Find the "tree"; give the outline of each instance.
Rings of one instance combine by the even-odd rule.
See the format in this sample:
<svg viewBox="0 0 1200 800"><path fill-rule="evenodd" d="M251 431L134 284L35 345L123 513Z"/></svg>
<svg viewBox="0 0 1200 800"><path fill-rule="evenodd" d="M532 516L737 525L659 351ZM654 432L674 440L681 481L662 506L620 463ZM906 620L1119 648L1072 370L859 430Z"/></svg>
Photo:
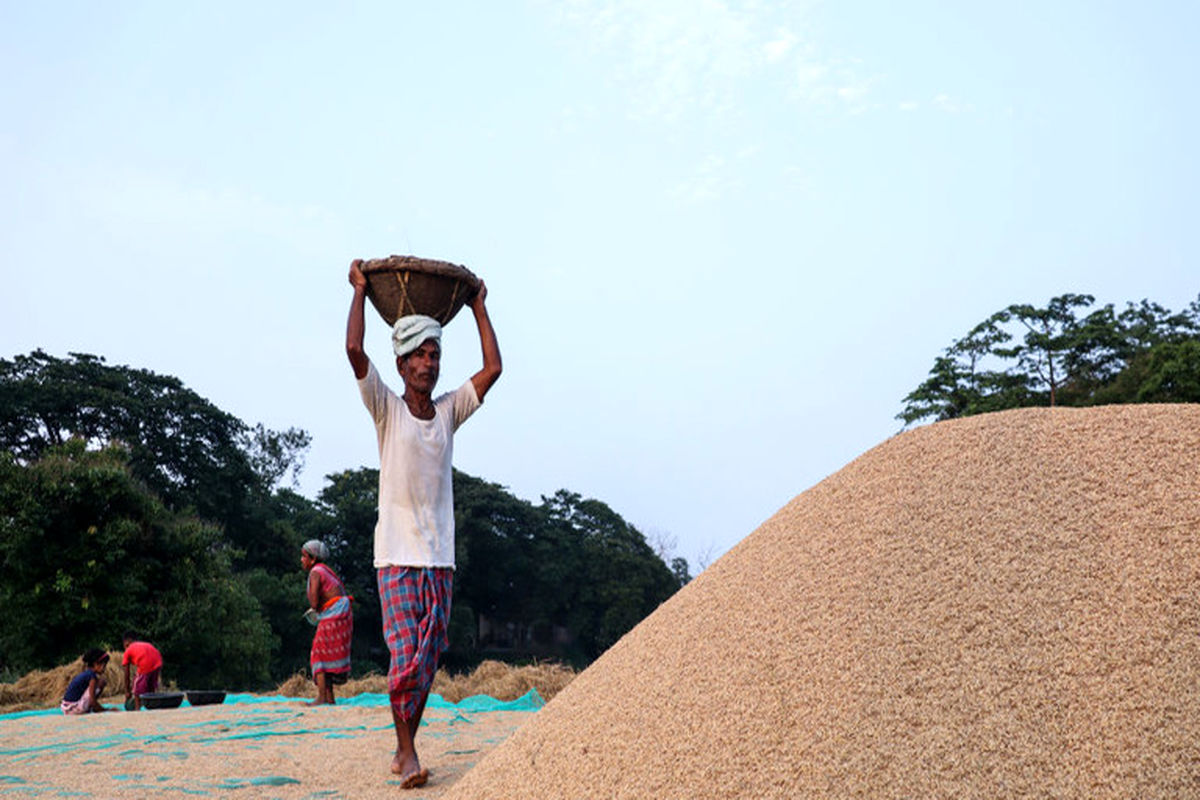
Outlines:
<svg viewBox="0 0 1200 800"><path fill-rule="evenodd" d="M906 424L932 416L938 421L1027 404L1033 393L1029 376L988 368L1014 352L1013 348L1005 346L1013 337L1003 326L1012 320L1010 312L1006 310L996 313L975 327L963 338L954 342L943 356L937 357L929 377L905 398L906 407L899 417Z"/></svg>
<svg viewBox="0 0 1200 800"><path fill-rule="evenodd" d="M1123 368L1127 360L1136 349L1112 305L1108 304L1090 313L1075 325L1072 332L1072 340L1062 356L1063 367L1070 378L1055 399L1059 405L1085 405L1101 388L1110 383Z"/></svg>
<svg viewBox="0 0 1200 800"><path fill-rule="evenodd" d="M251 467L258 476L262 486L269 488L277 487L287 473L291 472L291 485L295 487L305 463L305 455L311 443L311 436L305 431L295 428L280 432L267 429L260 422L252 429L247 430L242 437Z"/></svg>
<svg viewBox="0 0 1200 800"><path fill-rule="evenodd" d="M906 425L928 418L940 420L1010 408L1043 405L1088 405L1117 402L1157 402L1193 398L1194 367L1187 344L1200 341L1200 297L1185 312L1175 313L1145 299L1117 314L1109 304L1080 317L1078 312L1094 303L1092 295L1066 294L1052 299L1045 308L1016 303L991 316L936 358L929 377L904 399L905 406L898 416Z"/></svg>
<svg viewBox="0 0 1200 800"><path fill-rule="evenodd" d="M127 450L129 469L171 509L178 511L191 510L202 519L222 525L236 563L246 568L264 565L291 542L265 547L264 531L273 530L260 512L274 485L288 472L300 469L310 436L294 428L280 433L258 426L252 429L183 385L179 379L125 366L109 366L101 356L73 353L64 361L38 350L9 360L0 359L0 446L27 464L47 449L78 437L93 449L120 442Z"/></svg>
<svg viewBox="0 0 1200 800"><path fill-rule="evenodd" d="M172 508L194 507L204 519L223 519L230 504L241 505L240 496L255 476L241 445L245 425L186 388L175 378L128 367L110 367L98 356L74 353L65 361L39 351L0 362L0 445L24 461L35 459L46 449L78 437L94 448L120 442L128 449L130 470Z"/></svg>
<svg viewBox="0 0 1200 800"><path fill-rule="evenodd" d="M534 542L542 533L542 518L531 504L515 497L501 486L454 470L456 564L454 605L459 609L458 618L452 621L451 640L456 651L473 650L481 644L478 634L481 616L485 616L494 624L512 624L524 630L553 615L553 596L547 585L562 586L557 581L561 564L535 561Z"/></svg>
<svg viewBox="0 0 1200 800"><path fill-rule="evenodd" d="M682 557L671 558L670 569L676 581L681 588L692 580L692 576L690 574L688 561Z"/></svg>
<svg viewBox="0 0 1200 800"><path fill-rule="evenodd" d="M169 660L168 673L187 685L255 685L265 681L270 636L254 597L235 579L218 529L192 516L171 512L132 475L128 451L117 444L94 452L79 439L45 450L38 459L22 465L9 453L0 453L0 604L5 610L5 625L0 628L0 657L5 668L25 670L73 660L86 646L112 646L119 643L122 631L133 627L156 641Z"/></svg>
<svg viewBox="0 0 1200 800"><path fill-rule="evenodd" d="M1013 304L1000 314L998 321L1016 320L1024 326L1025 332L1022 343L1011 348L997 348L994 352L998 355L1017 359L1018 367L1030 380L1034 387L1044 386L1049 406L1055 406L1058 389L1070 378L1065 362L1069 354L1079 341L1080 325L1074 313L1075 308L1088 306L1095 300L1091 295L1065 294L1051 299L1046 308L1040 309L1028 304Z"/></svg>
<svg viewBox="0 0 1200 800"><path fill-rule="evenodd" d="M1177 342L1162 342L1153 346L1139 363L1145 369L1139 372L1140 379L1132 390L1136 402L1200 402L1200 340Z"/></svg>
<svg viewBox="0 0 1200 800"><path fill-rule="evenodd" d="M573 586L575 591L568 609L567 620L579 639L587 656L593 658L599 655L673 594L680 586L676 577L654 553L641 533L600 500L585 499L573 492L560 490L542 501L550 524L566 532L579 543L581 572Z"/></svg>

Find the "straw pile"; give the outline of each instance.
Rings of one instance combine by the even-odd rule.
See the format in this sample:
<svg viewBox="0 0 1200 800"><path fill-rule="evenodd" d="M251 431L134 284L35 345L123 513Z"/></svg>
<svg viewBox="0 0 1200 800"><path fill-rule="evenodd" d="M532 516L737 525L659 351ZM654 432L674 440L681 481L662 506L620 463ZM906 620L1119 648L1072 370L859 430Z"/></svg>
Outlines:
<svg viewBox="0 0 1200 800"><path fill-rule="evenodd" d="M47 670L38 670L26 674L11 684L0 683L0 713L10 713L59 705L70 681L84 669L82 659L77 658L73 662ZM123 697L125 689L123 669L121 665L123 651L109 651L110 658L105 671L107 685L103 697L107 701Z"/></svg>
<svg viewBox="0 0 1200 800"><path fill-rule="evenodd" d="M537 689L541 697L548 701L574 678L575 672L568 667L554 663L539 663L515 666L492 660L486 660L470 673L451 675L444 670L437 671L431 691L440 695L448 702L456 703L471 695L485 695L501 700L516 700L532 689ZM69 681L83 669L81 660L77 659L72 663L47 670L28 673L13 684L0 683L0 714L57 706L62 698ZM365 693L387 694L387 677L373 673L351 680L335 689L336 697L343 698ZM122 651L111 652L106 674L108 686L102 699L109 703L124 695L124 679L121 665ZM273 693L287 697L312 698L317 695L311 677L296 673L277 687Z"/></svg>
<svg viewBox="0 0 1200 800"><path fill-rule="evenodd" d="M625 637L448 792L448 798L1108 797L1200 797L1200 405L1018 410L932 425L894 437L798 497Z"/></svg>
<svg viewBox="0 0 1200 800"><path fill-rule="evenodd" d="M478 695L485 695L501 700L516 700L535 688L544 700L548 701L558 694L575 676L575 672L568 667L555 663L536 663L517 667L493 660L484 660L473 672L452 676L444 671L437 672L431 691L441 695L446 701L456 703L467 697Z"/></svg>
<svg viewBox="0 0 1200 800"><path fill-rule="evenodd" d="M500 700L516 700L532 689L537 689L541 697L548 701L570 682L576 673L568 667L554 663L539 663L516 666L493 660L485 660L471 672L452 676L444 670L439 670L435 675L431 691L450 703L457 703L468 696L485 695ZM364 693L386 694L388 689L386 676L372 673L335 688L336 697L349 697ZM313 681L303 674L296 674L279 686L276 693L289 697L316 697Z"/></svg>

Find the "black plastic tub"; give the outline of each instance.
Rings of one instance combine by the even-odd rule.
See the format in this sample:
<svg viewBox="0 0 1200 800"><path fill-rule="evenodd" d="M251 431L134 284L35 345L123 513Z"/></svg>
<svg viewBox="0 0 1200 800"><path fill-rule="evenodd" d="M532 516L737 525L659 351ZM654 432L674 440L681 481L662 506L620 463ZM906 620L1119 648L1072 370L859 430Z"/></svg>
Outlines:
<svg viewBox="0 0 1200 800"><path fill-rule="evenodd" d="M190 705L195 706L218 704L224 703L226 696L226 692L221 690L188 690L185 694Z"/></svg>
<svg viewBox="0 0 1200 800"><path fill-rule="evenodd" d="M166 692L164 693L148 693L140 696L142 707L148 709L163 709L178 708L182 703L184 699L184 693L180 692Z"/></svg>

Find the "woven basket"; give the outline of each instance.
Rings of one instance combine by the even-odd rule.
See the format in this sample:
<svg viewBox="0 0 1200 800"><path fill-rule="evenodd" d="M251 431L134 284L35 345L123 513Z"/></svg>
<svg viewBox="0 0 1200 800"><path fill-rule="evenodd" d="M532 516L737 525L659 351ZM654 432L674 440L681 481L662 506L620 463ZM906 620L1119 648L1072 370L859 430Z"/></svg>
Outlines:
<svg viewBox="0 0 1200 800"><path fill-rule="evenodd" d="M390 327L399 317L414 314L422 314L432 317L445 326L475 294L480 284L479 279L465 267L447 262L408 256L393 255L387 258L367 260L360 266L367 280L367 295L378 312Z"/></svg>

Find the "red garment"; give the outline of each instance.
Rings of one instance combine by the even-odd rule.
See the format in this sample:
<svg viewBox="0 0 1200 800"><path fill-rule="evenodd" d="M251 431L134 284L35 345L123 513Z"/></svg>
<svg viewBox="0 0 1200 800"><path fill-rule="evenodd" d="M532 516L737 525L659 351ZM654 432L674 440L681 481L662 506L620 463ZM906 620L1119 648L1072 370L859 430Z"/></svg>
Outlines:
<svg viewBox="0 0 1200 800"><path fill-rule="evenodd" d="M418 568L387 566L376 569L383 621L384 636L391 654L388 678L391 705L400 719L411 720L427 696L432 684L440 655L449 647L448 628L452 596L453 570L446 568Z"/></svg>
<svg viewBox="0 0 1200 800"><path fill-rule="evenodd" d="M310 665L314 682L319 673L327 673L334 683L342 683L348 678L351 668L351 644L353 628L353 616L349 597L343 596L322 612L314 636L310 656Z"/></svg>
<svg viewBox="0 0 1200 800"><path fill-rule="evenodd" d="M320 596L330 598L336 595L346 594L342 583L330 567L322 563L312 565L311 574L317 576Z"/></svg>
<svg viewBox="0 0 1200 800"><path fill-rule="evenodd" d="M131 663L136 667L139 674L146 674L163 667L163 660L161 654L156 647L148 642L140 641L135 641L128 646L124 652L122 664L127 665Z"/></svg>
<svg viewBox="0 0 1200 800"><path fill-rule="evenodd" d="M344 588L340 580L328 566L318 562L310 571L318 578L320 594L327 599L320 611L319 621L315 632L310 655L310 665L314 682L319 673L326 673L334 683L342 683L347 679L351 668L351 647L353 620L350 598L344 594ZM330 597L335 593L341 596Z"/></svg>

